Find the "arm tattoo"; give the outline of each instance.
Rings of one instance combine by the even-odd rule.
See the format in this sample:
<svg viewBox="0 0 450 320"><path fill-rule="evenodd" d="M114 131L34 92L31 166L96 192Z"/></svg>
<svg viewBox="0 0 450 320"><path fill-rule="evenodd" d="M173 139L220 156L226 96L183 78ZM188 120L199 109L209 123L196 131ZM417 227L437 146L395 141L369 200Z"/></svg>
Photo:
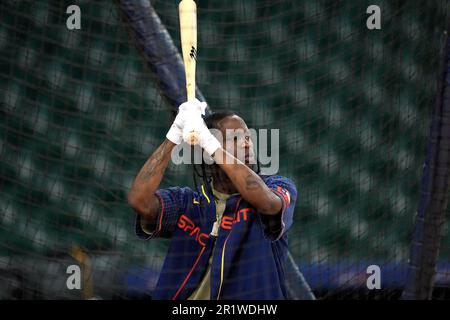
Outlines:
<svg viewBox="0 0 450 320"><path fill-rule="evenodd" d="M250 190L256 190L261 188L260 181L251 174L249 174L246 178L245 180L247 189Z"/></svg>
<svg viewBox="0 0 450 320"><path fill-rule="evenodd" d="M146 181L147 180L154 175L155 171L160 168L163 161L162 161L166 155L168 147L168 143L164 142L153 154L147 161L142 169L142 172L140 176L140 180L142 181Z"/></svg>

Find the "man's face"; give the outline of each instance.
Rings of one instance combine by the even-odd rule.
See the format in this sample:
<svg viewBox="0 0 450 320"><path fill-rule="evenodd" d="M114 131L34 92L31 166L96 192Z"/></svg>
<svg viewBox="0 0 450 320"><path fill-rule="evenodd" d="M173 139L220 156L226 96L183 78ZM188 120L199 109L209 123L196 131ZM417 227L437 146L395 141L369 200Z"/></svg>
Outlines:
<svg viewBox="0 0 450 320"><path fill-rule="evenodd" d="M235 157L249 166L255 163L255 158L254 154L253 145L248 127L247 126L243 119L236 115L226 117L220 121L219 121L218 125L222 134L223 139L222 141L222 145L224 149Z"/></svg>

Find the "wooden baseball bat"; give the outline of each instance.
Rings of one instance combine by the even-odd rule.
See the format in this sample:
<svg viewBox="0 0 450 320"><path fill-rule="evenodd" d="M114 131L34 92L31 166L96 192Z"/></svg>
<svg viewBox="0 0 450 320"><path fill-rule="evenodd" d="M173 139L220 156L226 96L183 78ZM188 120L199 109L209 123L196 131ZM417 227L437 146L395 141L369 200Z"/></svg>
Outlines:
<svg viewBox="0 0 450 320"><path fill-rule="evenodd" d="M196 79L195 81L196 73L197 37L197 8L196 3L192 0L182 0L179 5L179 10L180 32L182 52L186 78L186 82L187 100L190 101L195 99L196 85ZM199 138L199 134L193 130L186 134L187 137L186 142L192 145L198 144Z"/></svg>

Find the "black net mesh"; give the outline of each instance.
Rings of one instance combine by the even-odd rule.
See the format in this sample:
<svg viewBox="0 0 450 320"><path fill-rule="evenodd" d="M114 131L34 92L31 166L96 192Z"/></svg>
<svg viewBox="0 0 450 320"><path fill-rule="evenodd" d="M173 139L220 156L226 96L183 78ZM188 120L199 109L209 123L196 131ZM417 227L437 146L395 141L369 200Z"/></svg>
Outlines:
<svg viewBox="0 0 450 320"><path fill-rule="evenodd" d="M404 284L430 121L438 87L449 7L448 1L377 1L381 11L381 30L368 30L366 26L368 1L236 1L198 2L198 39L197 82L212 109L237 111L254 129L280 129L280 174L296 181L298 195L293 225L289 232L289 249L306 280L318 298L383 296L397 298ZM145 161L161 142L172 120L172 116L125 25L116 2L78 1L81 11L81 30L68 30L66 9L71 1L0 1L0 268L5 279L0 287L1 298L109 298L151 297L170 240L138 241L133 232L134 213L127 205L126 196L135 176ZM179 32L177 3L155 0L152 4L179 48ZM437 271L436 286L442 288L450 284L449 257L450 237L444 232ZM161 186L193 185L191 167L171 165ZM91 271L83 290L68 290L66 268L72 264L80 264ZM382 271L382 290L372 291L366 287L368 265L379 265ZM436 298L446 297L444 293L437 292Z"/></svg>

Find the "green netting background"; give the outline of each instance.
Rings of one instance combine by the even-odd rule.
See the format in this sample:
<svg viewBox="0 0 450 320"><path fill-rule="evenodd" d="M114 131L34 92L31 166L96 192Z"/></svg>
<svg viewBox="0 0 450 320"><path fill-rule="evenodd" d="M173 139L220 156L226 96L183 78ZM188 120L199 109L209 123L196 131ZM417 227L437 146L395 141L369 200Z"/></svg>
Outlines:
<svg viewBox="0 0 450 320"><path fill-rule="evenodd" d="M376 1L382 12L382 29L370 31L366 27L368 1L199 1L197 82L212 109L234 109L254 128L280 128L280 173L294 180L300 193L290 234L290 250L316 293L325 297L349 285L364 285L361 275L350 271L373 264L392 265L392 273L400 272L407 261L418 196L427 135L439 79L444 33L449 10L448 1ZM126 288L133 279L130 269L143 276L148 269L158 270L168 245L165 240L138 242L133 233L134 212L126 205L126 194L138 170L162 140L172 120L170 113L120 17L116 3L104 1L0 1L0 270L15 270L2 287L1 297L13 297L11 279L25 267L27 271L26 289L18 297L76 297L76 293L67 291L64 284L67 255L74 244L80 246L91 256L94 272L94 295L105 298L124 298L136 292ZM177 1L156 0L151 2L179 47ZM190 168L170 166L163 186L192 185ZM78 4L82 13L81 30L66 30L67 5ZM450 239L447 231L441 247L440 261L448 262ZM439 268L438 279L450 278L450 271ZM152 288L153 280L140 286Z"/></svg>

